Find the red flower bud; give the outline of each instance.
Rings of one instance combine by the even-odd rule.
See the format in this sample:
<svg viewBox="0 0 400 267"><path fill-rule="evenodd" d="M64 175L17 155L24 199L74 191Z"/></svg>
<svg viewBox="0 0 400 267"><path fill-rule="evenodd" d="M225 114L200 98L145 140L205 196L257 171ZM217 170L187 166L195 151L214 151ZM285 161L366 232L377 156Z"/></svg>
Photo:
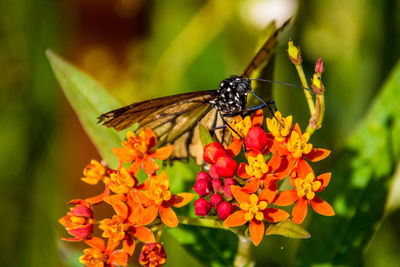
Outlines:
<svg viewBox="0 0 400 267"><path fill-rule="evenodd" d="M231 204L225 201L219 204L217 208L218 215L221 220L225 220L228 216L232 214L233 209Z"/></svg>
<svg viewBox="0 0 400 267"><path fill-rule="evenodd" d="M208 181L212 180L211 179L210 175L208 173L204 172L199 172L196 177L196 181L198 181L202 179L204 179Z"/></svg>
<svg viewBox="0 0 400 267"><path fill-rule="evenodd" d="M194 190L198 195L202 197L202 196L206 196L206 195L210 194L211 190L211 185L209 181L205 179L200 179L199 181L198 179L194 186Z"/></svg>
<svg viewBox="0 0 400 267"><path fill-rule="evenodd" d="M236 161L231 158L227 156L223 156L219 157L215 165L216 167L216 171L219 177L225 178L232 177L235 175L237 169L237 165Z"/></svg>
<svg viewBox="0 0 400 267"><path fill-rule="evenodd" d="M214 192L217 193L222 193L223 191L223 185L222 181L218 178L214 179L212 179L212 187Z"/></svg>
<svg viewBox="0 0 400 267"><path fill-rule="evenodd" d="M266 134L262 128L258 127L251 127L245 140L245 142L246 148L251 150L251 149L259 151L263 153L264 154L268 152L268 139Z"/></svg>
<svg viewBox="0 0 400 267"><path fill-rule="evenodd" d="M218 194L213 194L210 199L210 201L211 205L215 208L217 208L219 204L223 201L222 197Z"/></svg>
<svg viewBox="0 0 400 267"><path fill-rule="evenodd" d="M199 198L201 199L196 200L194 204L195 210L195 214L199 216L207 216L211 209L211 204L206 200L203 198Z"/></svg>
<svg viewBox="0 0 400 267"><path fill-rule="evenodd" d="M315 73L316 73L320 76L324 71L324 67L323 62L321 58L319 58L316 63L315 68Z"/></svg>
<svg viewBox="0 0 400 267"><path fill-rule="evenodd" d="M224 190L223 194L225 198L229 200L232 199L231 185L224 185Z"/></svg>
<svg viewBox="0 0 400 267"><path fill-rule="evenodd" d="M211 178L215 179L219 179L219 176L216 171L216 167L215 165L211 165L210 168L209 175L210 173Z"/></svg>
<svg viewBox="0 0 400 267"><path fill-rule="evenodd" d="M225 179L224 180L224 185L236 185L237 183L237 181L233 178L227 178Z"/></svg>
<svg viewBox="0 0 400 267"><path fill-rule="evenodd" d="M212 143L211 143L204 147L203 159L208 163L211 164L215 164L219 157L227 155L226 154L226 152L224 148L220 143L216 142Z"/></svg>
<svg viewBox="0 0 400 267"><path fill-rule="evenodd" d="M93 229L94 221L93 214L91 209L87 203L83 205L78 205L70 210L65 216L59 219L59 223L63 225L66 229L74 238L64 238L64 240L69 241L79 241L84 239L88 237L92 233Z"/></svg>

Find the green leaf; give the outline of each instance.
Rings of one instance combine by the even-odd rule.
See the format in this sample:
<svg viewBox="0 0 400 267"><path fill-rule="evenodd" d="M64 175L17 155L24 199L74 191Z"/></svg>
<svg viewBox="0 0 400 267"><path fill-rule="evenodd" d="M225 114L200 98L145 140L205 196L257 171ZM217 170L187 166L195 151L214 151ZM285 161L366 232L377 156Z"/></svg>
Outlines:
<svg viewBox="0 0 400 267"><path fill-rule="evenodd" d="M335 265L345 265L353 266L358 265L370 239L379 226L383 216L387 195L396 166L400 158L400 106L398 102L400 98L400 61L394 70L376 99L372 107L350 139L345 150L333 159L335 163L332 178L323 198L333 205L336 212L335 217L313 216L311 225L307 227L314 237L307 242L302 242L297 254L302 266L310 266L314 263L323 263Z"/></svg>
<svg viewBox="0 0 400 267"><path fill-rule="evenodd" d="M120 147L120 142L124 137L124 133L117 133L113 130L96 123L97 117L103 113L119 107L121 104L100 85L87 75L67 62L50 50L46 50L46 54L49 60L54 73L62 89L78 116L83 126L90 138L96 146L100 154L110 167L115 167L118 162L111 149L114 147Z"/></svg>
<svg viewBox="0 0 400 267"><path fill-rule="evenodd" d="M238 240L236 235L229 231L210 228L185 225L180 224L179 227L168 229L168 233L181 244L182 247L199 262L208 264L205 266L232 266L234 258L236 254Z"/></svg>
<svg viewBox="0 0 400 267"><path fill-rule="evenodd" d="M279 235L284 236L290 238L297 238L295 239L304 238L310 238L311 235L303 228L299 225L293 222L289 219L284 220L278 223L269 225L266 230L265 234L268 235Z"/></svg>
<svg viewBox="0 0 400 267"><path fill-rule="evenodd" d="M215 141L211 135L209 130L204 126L201 123L199 126L199 132L202 145L204 147L209 144Z"/></svg>

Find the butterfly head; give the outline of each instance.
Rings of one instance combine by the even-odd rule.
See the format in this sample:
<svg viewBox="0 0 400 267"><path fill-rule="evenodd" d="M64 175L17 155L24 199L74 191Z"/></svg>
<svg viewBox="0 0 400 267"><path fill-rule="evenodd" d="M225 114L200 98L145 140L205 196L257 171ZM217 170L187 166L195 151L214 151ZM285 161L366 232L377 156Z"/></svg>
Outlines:
<svg viewBox="0 0 400 267"><path fill-rule="evenodd" d="M223 81L222 80L217 91L218 93L218 97L214 105L219 112L230 114L238 114L242 113L245 109L246 104L247 100L247 95L250 90L251 92L251 80L237 76L231 76Z"/></svg>

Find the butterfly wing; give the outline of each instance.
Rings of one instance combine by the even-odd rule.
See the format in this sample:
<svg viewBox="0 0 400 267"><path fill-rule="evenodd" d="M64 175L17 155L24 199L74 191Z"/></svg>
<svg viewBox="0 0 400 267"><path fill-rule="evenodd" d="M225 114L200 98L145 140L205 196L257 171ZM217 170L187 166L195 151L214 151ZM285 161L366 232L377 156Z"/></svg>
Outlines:
<svg viewBox="0 0 400 267"><path fill-rule="evenodd" d="M211 107L210 101L216 98L217 94L216 90L208 90L163 97L133 104L105 113L99 117L99 122L103 122L103 125L114 128L119 131L127 128L131 126L135 123L139 124L138 132L149 126L156 134L159 140L158 145L161 146L168 143L174 144L175 148L174 152L176 158L186 158L190 155L194 156L197 162L201 162L201 154L202 147L200 142L198 126L201 123L210 130L215 118L215 109ZM227 136L227 132L224 131L218 134L219 139ZM218 116L216 122L220 124Z"/></svg>

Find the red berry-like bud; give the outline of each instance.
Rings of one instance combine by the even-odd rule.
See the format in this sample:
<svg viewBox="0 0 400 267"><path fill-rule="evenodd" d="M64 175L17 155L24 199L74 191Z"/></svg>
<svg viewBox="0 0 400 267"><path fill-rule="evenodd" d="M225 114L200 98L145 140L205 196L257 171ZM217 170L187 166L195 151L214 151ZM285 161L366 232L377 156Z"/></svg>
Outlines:
<svg viewBox="0 0 400 267"><path fill-rule="evenodd" d="M228 178L224 179L224 185L236 185L237 183L237 181L235 179L231 178Z"/></svg>
<svg viewBox="0 0 400 267"><path fill-rule="evenodd" d="M209 181L205 179L200 179L195 184L193 189L200 197L208 195L211 191L211 185Z"/></svg>
<svg viewBox="0 0 400 267"><path fill-rule="evenodd" d="M217 210L218 215L221 220L225 220L228 216L232 214L233 209L231 204L225 201L223 202L222 202L218 205Z"/></svg>
<svg viewBox="0 0 400 267"><path fill-rule="evenodd" d="M197 200L196 200L194 204L195 210L195 214L199 216L207 216L211 209L211 204L206 200L202 198L201 198Z"/></svg>
<svg viewBox="0 0 400 267"><path fill-rule="evenodd" d="M211 179L210 175L205 172L199 172L196 177L196 181L198 181L202 179L209 181L211 180Z"/></svg>
<svg viewBox="0 0 400 267"><path fill-rule="evenodd" d="M210 199L210 201L211 205L215 208L217 208L219 204L223 201L222 197L218 194L213 194Z"/></svg>
<svg viewBox="0 0 400 267"><path fill-rule="evenodd" d="M226 154L226 152L224 148L220 143L216 142L212 143L211 143L204 147L203 159L208 163L211 164L215 164L219 157L227 155Z"/></svg>
<svg viewBox="0 0 400 267"><path fill-rule="evenodd" d="M140 256L139 257L139 263L143 266L161 266L165 264L167 260L167 255L165 251L162 243L148 243L143 245Z"/></svg>
<svg viewBox="0 0 400 267"><path fill-rule="evenodd" d="M245 140L245 144L247 148L247 149L251 149L266 153L268 149L268 139L266 134L262 128L258 127L251 127L249 131Z"/></svg>
<svg viewBox="0 0 400 267"><path fill-rule="evenodd" d="M212 187L214 192L217 193L222 193L223 191L223 185L222 181L218 178L214 179L212 179Z"/></svg>
<svg viewBox="0 0 400 267"><path fill-rule="evenodd" d="M209 173L212 179L219 179L219 176L216 171L216 167L215 165L211 165L210 168L210 169Z"/></svg>
<svg viewBox="0 0 400 267"><path fill-rule="evenodd" d="M231 199L232 199L231 185L224 185L224 190L223 194L225 198L230 200Z"/></svg>
<svg viewBox="0 0 400 267"><path fill-rule="evenodd" d="M231 158L227 156L221 156L223 157L219 157L215 165L216 167L216 171L219 177L226 178L231 177L235 175L237 169L237 165L236 161Z"/></svg>

